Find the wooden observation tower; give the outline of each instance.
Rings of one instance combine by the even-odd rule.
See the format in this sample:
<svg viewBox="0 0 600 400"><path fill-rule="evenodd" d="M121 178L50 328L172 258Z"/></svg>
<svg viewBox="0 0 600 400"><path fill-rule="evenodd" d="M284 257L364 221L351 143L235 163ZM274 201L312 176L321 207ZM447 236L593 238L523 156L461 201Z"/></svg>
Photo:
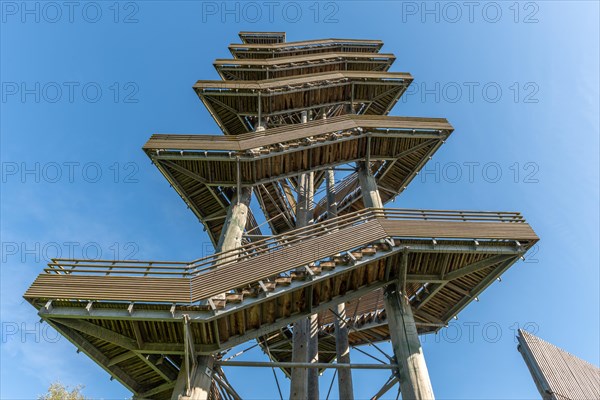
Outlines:
<svg viewBox="0 0 600 400"><path fill-rule="evenodd" d="M340 398L353 399L352 371L356 368L388 369L392 376L373 398L378 398L398 382L403 399L432 399L433 393L418 335L438 331L516 261L539 239L519 212L497 212L395 209L383 206L400 194L454 130L445 119L387 116L413 79L409 73L388 72L396 56L380 52L382 41L337 39L286 42L284 32L241 32L241 43L228 46L234 58L214 61L222 81L198 81L193 88L225 135L153 135L142 148L204 226L217 251L213 255L188 262L88 260L53 260L24 295L40 316L140 399L240 399L222 368L267 366L281 368L290 379L290 399L318 399L318 373L326 368L337 368ZM391 340L394 353L382 363L352 364L349 349ZM248 341L257 341L271 362L241 362L224 356L230 348ZM266 222L260 225L253 213L263 212ZM249 208L252 197L260 207Z"/></svg>

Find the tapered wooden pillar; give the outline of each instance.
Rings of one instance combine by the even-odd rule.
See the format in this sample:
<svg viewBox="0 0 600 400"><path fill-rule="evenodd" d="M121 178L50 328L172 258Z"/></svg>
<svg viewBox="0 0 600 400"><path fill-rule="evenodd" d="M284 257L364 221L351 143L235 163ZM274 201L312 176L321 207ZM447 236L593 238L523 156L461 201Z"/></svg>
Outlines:
<svg viewBox="0 0 600 400"><path fill-rule="evenodd" d="M214 356L199 356L197 359L197 364L195 369L189 377L189 391L187 386L188 378L188 374L184 364L183 363L179 372L171 398L171 400L207 400L209 397L212 379L212 369L214 360Z"/></svg>
<svg viewBox="0 0 600 400"><path fill-rule="evenodd" d="M298 181L298 192L296 222L297 227L303 227L308 225L311 219L310 214L310 205L312 201L313 191L313 173L304 173L299 176ZM302 318L294 322L293 326L292 351L292 362L305 363L310 361L309 355L310 335L310 318ZM303 400L308 399L308 372L306 368L292 368L291 379L290 399L297 400Z"/></svg>
<svg viewBox="0 0 600 400"><path fill-rule="evenodd" d="M333 169L327 169L326 172L326 185L327 215L329 219L336 218L338 215L337 204L335 196L335 175Z"/></svg>
<svg viewBox="0 0 600 400"><path fill-rule="evenodd" d="M359 182L361 189L364 206L370 208L383 208L383 204L378 190L377 185L375 178L372 174L370 166L365 162L358 162L358 174Z"/></svg>
<svg viewBox="0 0 600 400"><path fill-rule="evenodd" d="M337 363L350 363L350 350L348 336L348 328L345 323L336 318L334 320L336 347ZM332 219L338 217L337 204L335 196L335 177L333 169L326 170L326 188L327 210L328 218ZM352 373L352 369L339 369L337 374L338 380L339 399L354 400L353 392ZM345 303L340 303L337 307L337 315L341 318L345 320L346 316L346 308Z"/></svg>
<svg viewBox="0 0 600 400"><path fill-rule="evenodd" d="M242 238L248 218L252 193L252 188L239 186L228 208L227 216L222 229L216 250L217 253L234 249L240 247L242 243ZM255 131L265 131L264 122L259 116L259 121Z"/></svg>
<svg viewBox="0 0 600 400"><path fill-rule="evenodd" d="M318 314L314 313L308 319L308 328L309 333L308 338L308 362L313 363L318 363L319 359L318 344L318 335L319 329ZM311 400L319 400L319 368L310 368L307 372L307 398Z"/></svg>
<svg viewBox="0 0 600 400"><path fill-rule="evenodd" d="M240 193L236 193L229 206L227 214L215 252L218 253L235 249L241 246L243 233L248 219L250 202L252 193L252 189L247 187L242 187ZM238 257L235 253L218 259L216 263L222 263ZM226 297L225 293L213 296L212 301L217 301L224 302Z"/></svg>
<svg viewBox="0 0 600 400"><path fill-rule="evenodd" d="M400 385L403 400L433 400L434 396L424 356L418 335L416 326L410 304L407 297L400 292L396 284L391 284L385 289L384 299L391 340L395 356L399 367Z"/></svg>
<svg viewBox="0 0 600 400"><path fill-rule="evenodd" d="M297 320L293 325L292 352L292 362L316 362L318 359L318 326L315 315L310 317ZM313 399L318 399L318 370L312 368L308 370L305 368L292 368L290 395L290 399L298 400ZM314 191L314 172L300 174L298 178L298 194L296 214L296 227L300 228L306 226L312 222L312 207ZM302 123L306 123L308 118L306 111L302 115ZM316 327L311 330L311 324Z"/></svg>
<svg viewBox="0 0 600 400"><path fill-rule="evenodd" d="M243 233L247 222L252 192L252 189L248 187L242 187L241 192L236 194L233 198L228 210L226 218L219 240L216 251L219 252L231 250L241 246Z"/></svg>
<svg viewBox="0 0 600 400"><path fill-rule="evenodd" d="M292 343L293 347L292 354L292 362L299 363L304 363L308 361L308 333L309 327L307 318L302 318L294 322L293 327L293 334ZM291 374L290 393L290 400L303 400L307 399L308 384L307 377L307 368L292 368Z"/></svg>
<svg viewBox="0 0 600 400"><path fill-rule="evenodd" d="M232 250L241 246L243 233L247 222L252 192L252 188L242 187L240 193L236 193L229 206L227 214L216 249L216 253ZM190 383L195 382L191 389L189 397L181 397L181 399L188 399L192 400L201 399L207 399L209 396L203 397L205 393L208 394L210 390L211 379L206 380L203 375L207 368L212 369L214 357L211 355L207 356L202 356L198 358L199 362L195 376ZM181 391L177 386L182 378L182 371L186 369L182 365L175 389L173 392L172 399L177 399ZM225 300L226 294L222 293L213 297L211 300L216 302ZM219 259L218 262L224 262L237 257L234 253L233 255ZM186 383L184 380L184 390Z"/></svg>
<svg viewBox="0 0 600 400"><path fill-rule="evenodd" d="M394 351L399 367L400 383L402 399L429 400L434 398L433 392L411 308L407 298L397 290L396 284L391 284L386 289L384 299L391 339ZM368 164L360 161L358 172L359 181L363 197L364 206L372 208L384 208L381 200L375 179Z"/></svg>
<svg viewBox="0 0 600 400"><path fill-rule="evenodd" d="M337 362L350 364L350 350L348 336L348 328L345 323L336 318L335 317L334 321L336 344ZM338 384L339 398L341 399L354 400L353 390L352 371L349 367L348 369L338 369ZM346 308L345 303L342 303L337 306L337 315L345 320L346 314Z"/></svg>

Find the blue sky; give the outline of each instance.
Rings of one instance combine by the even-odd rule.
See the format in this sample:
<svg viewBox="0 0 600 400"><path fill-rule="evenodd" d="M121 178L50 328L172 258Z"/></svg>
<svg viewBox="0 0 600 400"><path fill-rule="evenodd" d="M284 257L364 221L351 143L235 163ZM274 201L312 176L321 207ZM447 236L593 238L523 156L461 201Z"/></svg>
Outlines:
<svg viewBox="0 0 600 400"><path fill-rule="evenodd" d="M1 293L1 399L31 399L44 392L52 381L85 385L84 393L93 398L124 399L129 393L74 347L38 321L35 311L21 297L49 256L61 256L183 260L193 259L213 250L201 226L140 149L152 133L218 133L218 128L190 87L197 79L219 79L211 64L215 58L228 58L227 44L237 41L238 30L287 31L288 41L332 37L382 39L385 51L397 54L392 70L412 73L416 81L393 111L392 115L446 117L456 131L425 168L391 207L521 211L542 239L529 259L514 266L440 334L422 339L434 390L439 399L527 399L540 398L516 348L515 329L524 326L543 338L597 365L599 361L599 160L599 2L575 1L441 3L403 2L263 2L237 3L177 1L75 2L72 9L60 2L1 2L1 154L2 159L1 240L2 244ZM229 370L228 377L246 398L278 398L271 371L256 369ZM386 372L362 372L354 373L356 398L369 398L387 378ZM331 375L328 371L320 384L325 399ZM265 359L259 351L243 356L249 359ZM352 360L367 361L354 351Z"/></svg>

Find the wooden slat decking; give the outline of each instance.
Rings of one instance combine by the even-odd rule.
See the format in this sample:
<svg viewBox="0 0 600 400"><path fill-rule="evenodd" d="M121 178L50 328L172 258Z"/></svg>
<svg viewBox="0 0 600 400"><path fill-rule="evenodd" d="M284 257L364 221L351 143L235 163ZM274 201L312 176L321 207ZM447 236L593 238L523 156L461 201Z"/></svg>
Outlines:
<svg viewBox="0 0 600 400"><path fill-rule="evenodd" d="M296 76L308 74L342 71L387 71L395 60L395 56L391 54L369 53L318 53L320 54L305 55L290 57L266 59L217 59L214 63L215 68L223 80L258 80Z"/></svg>
<svg viewBox="0 0 600 400"><path fill-rule="evenodd" d="M266 136L260 140L248 140L238 143L223 141L225 149L215 150L219 142L214 141L194 142L201 148L193 151L165 150L158 145L176 144L179 140L163 140L158 143L149 143L153 148L146 148L147 155L156 163L168 160L162 167L167 168L174 164L185 170L207 185L224 187L241 185L246 186L254 186L296 176L300 173L308 170L317 171L357 161L382 161L382 170L387 167L386 162L393 164L400 162L394 168L409 167L401 173L401 179L416 171L416 166L427 160L433 148L437 148L449 135L451 130L438 131L430 126L416 133L410 123L401 130L371 130L359 127L352 130L334 131L320 135L310 135L310 130L302 129L303 133L311 136L299 137L294 131L288 140ZM398 178L388 172L387 180ZM204 142L213 151L201 147ZM228 150L228 148L239 147L237 151ZM399 184L392 183L387 186L395 187ZM419 157L409 157L419 152ZM238 161L240 165L239 175L237 165Z"/></svg>
<svg viewBox="0 0 600 400"><path fill-rule="evenodd" d="M210 135L154 134L142 148L147 151L161 149L177 151L181 150L208 151L218 150L227 151L242 151L294 141L298 141L306 138L360 129L375 133L379 132L383 136L391 130L393 135L394 131L443 131L449 133L453 131L452 125L445 118L429 118L347 114L325 120L321 119L310 121L305 124L270 128L260 132L251 132L234 136Z"/></svg>
<svg viewBox="0 0 600 400"><path fill-rule="evenodd" d="M382 191L382 200L387 201L393 197L389 190L396 190L396 194L401 192L407 183L452 131L452 127L445 119L346 115L329 119L310 121L304 126L296 126L292 129L281 127L235 136L175 135L154 135L144 146L145 151L190 207L208 228L212 238L217 238L227 209L221 204L229 204L228 198L217 199L228 192L222 193L222 186L237 186L237 157L241 160L241 184L266 185L255 190L271 224L272 230L277 234L294 228L293 206L289 214L289 198L278 186L287 184L285 180L269 183L282 177L294 175L308 168L320 169L327 165L336 165L355 160L386 158L385 166L376 177L383 177L381 184L387 188L386 192ZM356 189L357 184L355 175L353 185L338 186L336 192L340 202L351 191ZM324 212L324 201L316 206L316 214ZM260 234L250 226L251 234ZM210 189L208 185L222 185ZM341 213L349 211L340 207ZM393 159L397 154L400 159Z"/></svg>
<svg viewBox="0 0 600 400"><path fill-rule="evenodd" d="M515 214L474 213L450 212L427 213L425 217L433 220L423 220L418 210L383 210L354 216L337 218L344 223L335 231L336 220L302 229L280 237L282 241L275 250L269 251L268 242L255 244L235 251L241 254L255 254L251 247L263 248L262 253L237 261L231 259L230 252L214 255L185 266L161 267L159 271L152 271L152 261L146 265L122 266L109 263L105 266L78 262L68 264L56 263L60 268L48 268L49 274L42 274L25 294L25 298L66 298L90 300L121 300L151 302L192 303L232 290L255 284L259 281L368 244L387 237L400 238L435 238L512 240L522 242L526 247L538 240L531 227ZM432 272L423 267L422 273L426 275ZM219 263L220 258L228 260L226 264ZM80 274L95 274L101 276L80 276ZM126 273L132 277L113 276ZM180 276L191 277L191 281ZM161 278L138 275L160 276ZM435 246L430 252L436 252Z"/></svg>
<svg viewBox="0 0 600 400"><path fill-rule="evenodd" d="M552 344L545 341L520 328L518 332L518 348L526 363L543 400L595 400L600 398L600 369L592 364L581 359Z"/></svg>
<svg viewBox="0 0 600 400"><path fill-rule="evenodd" d="M343 39L319 39L317 40L310 40L280 43L262 44L247 43L243 44L232 44L228 47L231 53L235 58L254 58L259 59L285 57L296 55L311 54L325 52L362 52L375 53L379 51L383 45L383 41L377 40Z"/></svg>
<svg viewBox="0 0 600 400"><path fill-rule="evenodd" d="M289 353L285 351L286 339L278 332L296 318L315 312L322 313L341 299L349 299L351 308L353 298L364 297L368 300L384 283L399 280L399 262L403 252L380 249L375 256L356 265L336 265L334 273L315 272L316 280L298 280L292 284L227 307L217 313L198 303L185 301L185 289L197 284L196 292L206 297L237 284L247 287L246 282L261 276L266 276L265 282L273 282L273 275L285 268L295 269L298 263L278 259L286 256L304 262L338 251L341 247L331 247L343 237L348 237L345 246L357 245L358 252L376 248L364 241L386 236L380 211L374 212L378 217L364 220L365 214L356 214L359 224L347 224L353 220L352 215L298 230L299 237L295 239L292 231L285 236L292 245L238 262L233 262L190 278L155 278L147 267L159 264L162 272L171 270L174 275L187 271L199 271L198 266L213 262L217 255L188 263L125 262L126 266L110 262L94 276L85 276L85 262L59 261L36 281L24 297L39 309L41 317L55 324L85 321L78 334L88 341L77 346L92 346L95 350L88 354L102 365L114 360L126 377L140 383L136 393L163 387L154 369L140 363L138 356L122 357L125 352L134 351L145 357L160 355L168 357L178 363L183 352L183 314L193 314L191 328L196 350L204 354L218 352L270 332L276 332L273 341L283 340L279 350L271 353L274 359L285 360ZM502 260L497 259L498 251L515 248L516 244L510 234L503 240L482 241L478 247L468 238L457 240L439 239L436 246L431 245L431 240L414 238L412 234L410 238L394 238L399 249L413 248L407 255L407 277L423 276L422 282L412 281L407 285L407 293L415 310L420 333L437 331L474 297L520 257L521 252L507 254ZM464 226L469 235L476 231L469 225L478 225L484 233L489 222L474 221L496 220L495 224L515 228L516 236L532 238L521 242L524 251L538 240L533 234L523 235L522 226L529 226L517 213L475 213L425 212L418 210L389 210L388 217L398 223L408 222L400 218L413 218L424 213L429 218L438 218L442 221L421 220L424 226L446 228L439 223L451 223ZM376 301L366 302L359 310L355 325L360 332L351 331L349 339L354 346L389 339L383 310L372 316L371 307L379 309ZM429 278L468 269L468 274L454 276L444 289L422 306L426 293L421 289ZM334 344L325 328L321 333L320 346L324 363L333 360ZM94 299L112 297L106 284L117 282L119 296L130 290L131 297L110 301ZM141 274L151 275L137 278L130 276L119 278L106 274L133 267ZM462 246L466 250L444 253L444 246ZM470 266L492 258L487 267L474 269ZM175 297L171 282L177 282L181 296ZM403 224L387 226L389 230L406 228ZM218 277L236 277L228 284ZM145 296L154 299L149 302L135 301ZM319 229L339 225L339 231ZM85 309L88 300L95 300L89 310ZM237 278L241 271L248 271L244 278ZM315 240L327 247L314 247ZM254 274L255 266L262 269ZM260 243L246 245L260 247ZM170 292L167 300L164 291Z"/></svg>
<svg viewBox="0 0 600 400"><path fill-rule="evenodd" d="M192 278L192 291L194 300L205 299L231 289L249 285L267 277L288 271L309 264L314 261L372 242L385 237L385 232L377 221L370 221L363 224L336 231L313 239L309 239L289 248L285 248L273 254L269 254L233 264L228 268L224 267Z"/></svg>
<svg viewBox="0 0 600 400"><path fill-rule="evenodd" d="M240 38L244 44L265 44L284 43L286 39L286 32L260 32L246 31L242 31L238 33Z"/></svg>
<svg viewBox="0 0 600 400"><path fill-rule="evenodd" d="M509 238L517 240L537 240L537 236L530 226L526 224L475 222L466 222L462 223L438 221L410 221L388 220L381 220L380 223L388 236L397 237L420 237L443 238L463 238L486 239L505 239Z"/></svg>
<svg viewBox="0 0 600 400"><path fill-rule="evenodd" d="M267 91L281 90L288 86L291 87L309 84L316 85L322 82L344 80L362 80L366 81L370 80L374 83L390 81L404 83L412 81L413 77L410 73L402 72L350 71L341 71L337 72L330 72L288 77L250 81L234 81L212 80L198 80L192 87L198 92L220 90L242 90Z"/></svg>
<svg viewBox="0 0 600 400"><path fill-rule="evenodd" d="M172 278L164 279L158 278L140 277L62 275L43 274L38 276L25 294L28 298L42 297L47 298L65 298L83 300L139 301L150 302L191 303L190 280L187 278Z"/></svg>
<svg viewBox="0 0 600 400"><path fill-rule="evenodd" d="M45 309L47 298L28 298L40 311L41 316L48 319L75 318L84 320L130 338L134 338L134 332L128 324L137 323L144 344L138 351L162 354L183 354L183 342L181 335L183 314L194 314L193 323L197 351L212 353L238 344L284 327L294 319L312 312L320 312L336 304L339 299L363 296L382 286L383 282L394 281L399 278L399 259L402 253L394 252L355 267L341 267L341 272L327 276L321 276L309 286L293 288L252 300L249 304L242 303L215 313L196 305L179 305L170 317L171 303L158 303L152 304L136 303L131 313L127 309L129 302L118 303L97 301L88 313L84 308L87 302L76 302L65 300L54 300L49 310ZM421 332L436 331L453 317L464 298L469 301L521 256L513 253L505 262L492 263L489 267L452 280L452 285L448 284L447 293L419 308L419 289L423 284L412 283L407 286L407 292L415 308L415 317L420 325ZM484 252L466 254L456 253L449 254L437 253L428 254L415 252L408 254L408 276L421 273L440 274L447 262L459 270L479 261L494 257L494 253ZM384 336L377 338L385 329L365 326L364 332L370 334L373 341L389 339ZM148 313L154 311L164 310L162 318L153 318ZM361 344L366 339L353 335L353 344ZM202 312L211 319L201 319L197 312ZM386 279L387 265L392 266ZM113 346L120 346L118 341L113 341ZM503 244L495 242L499 250Z"/></svg>
<svg viewBox="0 0 600 400"><path fill-rule="evenodd" d="M256 119L260 110L262 117L267 119L266 127L274 127L280 117L291 118L296 114L307 110L338 106L353 106L361 113L369 115L383 115L388 113L412 81L412 75L404 73L341 71L333 73L312 74L300 77L282 78L257 81L198 81L194 86L195 91L225 134L235 135L255 130L244 117Z"/></svg>

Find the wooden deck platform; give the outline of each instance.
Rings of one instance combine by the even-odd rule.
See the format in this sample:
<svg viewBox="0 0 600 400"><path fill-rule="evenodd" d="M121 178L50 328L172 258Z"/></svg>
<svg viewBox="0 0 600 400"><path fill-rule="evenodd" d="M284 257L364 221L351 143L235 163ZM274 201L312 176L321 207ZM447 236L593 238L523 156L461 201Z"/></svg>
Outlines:
<svg viewBox="0 0 600 400"><path fill-rule="evenodd" d="M213 62L215 68L223 80L258 80L296 76L308 74L333 72L338 71L387 71L396 59L395 55L380 53L318 53L306 55L265 59L218 59Z"/></svg>
<svg viewBox="0 0 600 400"><path fill-rule="evenodd" d="M267 32L245 31L239 32L239 36L243 43L248 44L267 44L284 43L286 40L286 32Z"/></svg>
<svg viewBox="0 0 600 400"><path fill-rule="evenodd" d="M518 213L375 209L368 209L247 245L231 252L218 254L188 263L132 262L94 262L79 260L56 260L38 277L24 297L39 310L40 316L90 349L91 356L136 393L149 389L140 382L153 382L154 387L170 384L167 379L141 358L160 356L178 358L183 354L184 314L190 317L196 352L215 353L254 338L279 332L297 318L316 312L324 312L340 302L360 298L393 281L403 282L413 304L415 316L423 332L438 330L526 252L539 239ZM226 302L216 303L207 299L224 292L228 293ZM155 374L155 381L138 380L144 374ZM294 272L305 265L306 273ZM322 334L326 335L328 322L325 322ZM232 261L231 254L237 254L239 259Z"/></svg>
<svg viewBox="0 0 600 400"><path fill-rule="evenodd" d="M300 173L308 170L317 171L356 161L378 161L375 175L382 190L382 198L387 201L402 191L452 132L453 128L445 119L346 115L325 120L315 120L301 126L273 128L263 131L234 136L184 135L153 135L143 149L207 228L213 240L217 240L226 212L227 200L218 201L217 193L227 193L227 189L239 186L252 186L265 204L264 209L274 231L278 233L293 229L295 214L289 203L296 204L290 189L281 188L285 178L294 178ZM347 209L345 200L351 192L354 201L359 200L361 195L355 179L341 182L336 189L342 212ZM323 205L319 204L316 209L317 214L324 211Z"/></svg>
<svg viewBox="0 0 600 400"><path fill-rule="evenodd" d="M235 135L254 131L258 125L258 120L263 119L267 128L296 122L300 122L300 113L311 110L320 117L327 108L330 117L348 113L346 107L353 108L353 113L371 115L386 115L396 103L412 81L412 76L407 73L349 71L339 71L257 81L198 81L193 87L197 94L209 111L225 135Z"/></svg>
<svg viewBox="0 0 600 400"><path fill-rule="evenodd" d="M310 40L289 42L265 43L253 43L233 44L229 45L229 49L234 58L243 59L249 58L260 59L286 57L319 53L343 52L372 53L377 53L383 45L383 41L377 40L349 39L318 39L316 40Z"/></svg>

